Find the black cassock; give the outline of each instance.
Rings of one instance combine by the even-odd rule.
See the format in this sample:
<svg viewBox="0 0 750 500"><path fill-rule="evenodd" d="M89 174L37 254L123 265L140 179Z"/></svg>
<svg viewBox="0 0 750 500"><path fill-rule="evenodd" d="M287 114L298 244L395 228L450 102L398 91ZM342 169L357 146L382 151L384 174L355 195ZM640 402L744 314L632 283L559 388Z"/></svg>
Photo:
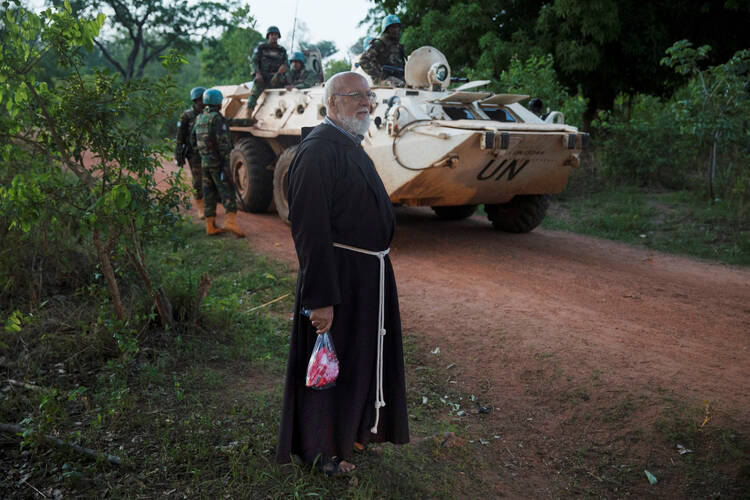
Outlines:
<svg viewBox="0 0 750 500"><path fill-rule="evenodd" d="M375 418L377 336L379 301L379 258L332 246L334 242L374 251L382 251L389 247L396 227L390 201L372 162L361 147L333 126L322 123L305 136L290 167L288 195L293 236L299 261L296 303L283 401L277 460L286 463L293 453L309 464L320 454L324 461L335 455L343 459L351 454L354 440L363 443L388 441L399 444L409 442L401 330L396 284L390 260L385 258L385 325L383 375L383 387L386 406L381 408L377 435L371 433ZM340 372L335 386L322 391L305 387L306 369L317 335L308 318L298 314L302 307L313 309L334 305L334 318L330 333L340 362Z"/></svg>

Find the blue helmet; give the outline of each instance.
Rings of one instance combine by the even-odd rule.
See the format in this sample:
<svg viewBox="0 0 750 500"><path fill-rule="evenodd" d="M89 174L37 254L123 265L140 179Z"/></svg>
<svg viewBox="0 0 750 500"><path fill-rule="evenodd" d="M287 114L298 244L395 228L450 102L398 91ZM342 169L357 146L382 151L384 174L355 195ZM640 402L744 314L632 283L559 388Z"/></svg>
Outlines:
<svg viewBox="0 0 750 500"><path fill-rule="evenodd" d="M217 105L221 105L223 98L221 91L214 89L209 89L204 92L203 97L203 103L208 106Z"/></svg>
<svg viewBox="0 0 750 500"><path fill-rule="evenodd" d="M388 27L395 24L401 24L401 22L398 16L394 14L391 14L386 16L383 20L382 25L382 32L385 32Z"/></svg>
<svg viewBox="0 0 750 500"><path fill-rule="evenodd" d="M370 36L366 36L363 42L363 50L366 51L369 49L371 43L374 39L374 37Z"/></svg>
<svg viewBox="0 0 750 500"><path fill-rule="evenodd" d="M281 37L281 35L278 27L274 26L269 26L266 33L266 39L267 39L269 34L274 33L278 34L280 39Z"/></svg>
<svg viewBox="0 0 750 500"><path fill-rule="evenodd" d="M306 62L306 58L305 56L302 52L298 51L293 53L292 57L290 58L290 62L295 61L299 61L304 65Z"/></svg>
<svg viewBox="0 0 750 500"><path fill-rule="evenodd" d="M191 101L195 101L197 99L202 97L206 89L203 87L194 87L190 92L190 97Z"/></svg>

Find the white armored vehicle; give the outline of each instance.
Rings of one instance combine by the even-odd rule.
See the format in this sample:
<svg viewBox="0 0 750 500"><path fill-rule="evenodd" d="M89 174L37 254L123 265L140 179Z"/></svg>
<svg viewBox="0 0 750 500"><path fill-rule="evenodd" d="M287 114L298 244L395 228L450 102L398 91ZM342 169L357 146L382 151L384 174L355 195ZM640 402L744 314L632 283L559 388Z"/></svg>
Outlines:
<svg viewBox="0 0 750 500"><path fill-rule="evenodd" d="M361 145L372 159L393 204L412 206L430 206L439 217L450 219L467 218L482 204L495 229L512 232L529 232L544 219L548 203L546 195L561 192L572 169L578 165L580 152L588 145L588 135L564 123L560 113L553 112L544 121L519 103L529 96L471 91L489 82L470 82L449 91L450 68L443 54L433 47L421 47L410 54L404 70L405 88L371 87L377 98L371 117L371 126ZM299 142L302 128L318 125L326 115L323 85L301 90L270 89L261 94L252 117L248 116L245 104L250 90L244 84L234 87L219 87L225 97L221 111L228 120L235 142L230 162L239 204L246 211L263 212L273 209L286 221L288 214L286 174ZM320 72L320 58L308 53L308 68Z"/></svg>

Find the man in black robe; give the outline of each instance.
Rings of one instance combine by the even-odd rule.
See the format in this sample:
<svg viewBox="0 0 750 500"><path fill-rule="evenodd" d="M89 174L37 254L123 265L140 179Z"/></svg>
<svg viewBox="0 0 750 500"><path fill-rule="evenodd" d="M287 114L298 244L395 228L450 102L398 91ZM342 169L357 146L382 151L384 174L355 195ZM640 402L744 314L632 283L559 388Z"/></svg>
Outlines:
<svg viewBox="0 0 750 500"><path fill-rule="evenodd" d="M297 293L284 395L277 460L285 464L295 454L307 464L322 463L326 472L349 472L355 466L345 461L357 443L359 449L371 442L389 442L403 444L409 442L400 318L395 278L386 252L393 238L395 222L389 197L370 159L359 144L369 127L370 100L374 97L365 79L357 73L339 73L326 82L327 119L315 128L303 130L303 138L289 171L289 217L299 262ZM316 337L329 329L341 365L335 387L316 391L305 386L306 369ZM378 363L379 334L382 339L382 363ZM303 307L312 311L309 319L298 313ZM380 257L370 254L380 252Z"/></svg>

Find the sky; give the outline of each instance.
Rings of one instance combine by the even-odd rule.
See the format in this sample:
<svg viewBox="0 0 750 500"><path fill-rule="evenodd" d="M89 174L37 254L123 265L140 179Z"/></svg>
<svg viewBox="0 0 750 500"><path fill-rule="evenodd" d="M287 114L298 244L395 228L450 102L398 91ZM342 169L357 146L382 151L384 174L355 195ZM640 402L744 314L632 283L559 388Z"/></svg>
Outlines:
<svg viewBox="0 0 750 500"><path fill-rule="evenodd" d="M303 21L307 27L306 39L311 42L318 42L322 40L333 40L340 51L333 58L348 57L347 51L359 38L366 35L367 26L357 27L360 21L366 17L368 11L374 4L368 0L245 0L240 3L250 4L250 13L256 20L255 29L264 34L269 25L276 25L282 33L281 43L288 48L291 42L296 8L298 21ZM32 10L41 10L44 6L44 0L25 0ZM298 48L299 30L295 37L295 48Z"/></svg>
<svg viewBox="0 0 750 500"><path fill-rule="evenodd" d="M275 25L280 29L282 36L281 42L288 48L292 38L292 30L294 23L295 6L297 10L297 19L304 21L308 29L307 40L313 42L318 42L322 40L333 40L340 52L334 58L347 57L347 49L361 37L366 35L366 26L357 27L360 21L364 19L369 9L373 4L367 0L250 0L250 13L256 20L255 28L263 34L269 25ZM299 30L295 36L295 49L299 38Z"/></svg>

